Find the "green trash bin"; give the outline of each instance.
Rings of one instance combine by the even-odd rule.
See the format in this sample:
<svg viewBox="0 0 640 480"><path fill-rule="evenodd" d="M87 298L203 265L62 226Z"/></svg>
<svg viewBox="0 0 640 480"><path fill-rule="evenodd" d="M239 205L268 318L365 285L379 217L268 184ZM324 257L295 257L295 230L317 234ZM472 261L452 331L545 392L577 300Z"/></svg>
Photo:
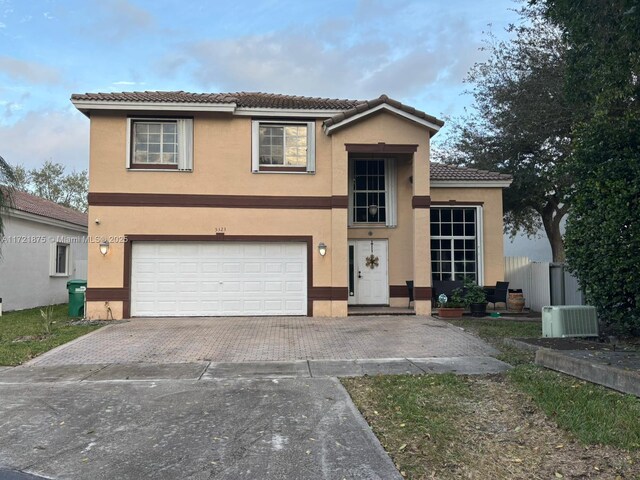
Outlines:
<svg viewBox="0 0 640 480"><path fill-rule="evenodd" d="M77 279L75 280L71 280L67 282L67 287L69 295L68 306L68 313L69 317L84 317L84 308L85 296L87 281Z"/></svg>

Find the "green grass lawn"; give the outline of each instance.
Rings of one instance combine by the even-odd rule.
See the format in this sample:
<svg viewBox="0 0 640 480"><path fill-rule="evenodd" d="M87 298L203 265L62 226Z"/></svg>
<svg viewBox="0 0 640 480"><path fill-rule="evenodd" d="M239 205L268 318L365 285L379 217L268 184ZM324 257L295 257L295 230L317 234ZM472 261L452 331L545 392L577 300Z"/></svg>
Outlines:
<svg viewBox="0 0 640 480"><path fill-rule="evenodd" d="M507 346L501 341L506 337L541 337L541 323L499 319L462 319L449 322L485 339L502 352L499 358L515 366L507 374L484 376L425 375L421 376L384 376L346 379L342 382L403 475L411 478L640 478L640 399L540 367L533 363L534 353Z"/></svg>
<svg viewBox="0 0 640 480"><path fill-rule="evenodd" d="M69 322L73 320L67 316L67 304L52 306L50 320L49 331L47 332L45 320L41 317L41 309L37 308L6 313L0 316L0 365L7 366L13 366L21 364L34 357L98 328L98 325L70 325Z"/></svg>

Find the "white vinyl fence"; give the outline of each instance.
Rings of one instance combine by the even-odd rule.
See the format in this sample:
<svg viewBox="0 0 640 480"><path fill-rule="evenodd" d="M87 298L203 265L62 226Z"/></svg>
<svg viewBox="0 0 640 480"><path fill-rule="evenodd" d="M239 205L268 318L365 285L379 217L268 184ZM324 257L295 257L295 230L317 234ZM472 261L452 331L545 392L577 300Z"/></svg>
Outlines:
<svg viewBox="0 0 640 480"><path fill-rule="evenodd" d="M509 281L509 289L522 289L525 300L525 307L529 308L534 311L540 312L544 306L555 305L580 305L584 303L582 293L579 288L577 280L566 270L564 264L544 262L533 262L527 257L505 257L505 281Z"/></svg>

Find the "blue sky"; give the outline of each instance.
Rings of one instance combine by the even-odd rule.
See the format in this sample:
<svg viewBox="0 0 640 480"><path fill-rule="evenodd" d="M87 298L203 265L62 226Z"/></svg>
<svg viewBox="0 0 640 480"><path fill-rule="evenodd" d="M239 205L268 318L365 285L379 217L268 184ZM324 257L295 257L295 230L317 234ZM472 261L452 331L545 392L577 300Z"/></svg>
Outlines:
<svg viewBox="0 0 640 480"><path fill-rule="evenodd" d="M365 99L376 97L383 93L441 118L461 114L470 103L463 80L469 67L486 55L480 50L484 33L489 29L500 38L506 37L505 26L518 20L513 0L397 0L199 1L137 0L0 0L0 155L13 164L36 167L48 159L67 165L69 170L88 168L88 119L74 109L69 100L71 93L146 90L180 90L200 92L259 91L305 95Z"/></svg>

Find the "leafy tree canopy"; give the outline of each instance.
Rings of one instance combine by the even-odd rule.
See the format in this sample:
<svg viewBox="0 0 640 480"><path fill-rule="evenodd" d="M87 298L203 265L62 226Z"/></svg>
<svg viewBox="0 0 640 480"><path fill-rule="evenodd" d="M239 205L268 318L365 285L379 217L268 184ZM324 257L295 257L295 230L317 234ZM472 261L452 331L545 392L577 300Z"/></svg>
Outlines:
<svg viewBox="0 0 640 480"><path fill-rule="evenodd" d="M86 170L78 172L65 173L65 166L51 161L46 161L41 168L36 168L28 170L21 166L14 167L16 188L49 200L64 206L85 212L87 208L88 175Z"/></svg>
<svg viewBox="0 0 640 480"><path fill-rule="evenodd" d="M559 168L570 153L571 136L574 113L568 104L565 92L566 57L567 47L560 29L545 18L541 7L531 6L520 10L521 22L508 28L513 38L508 41L499 41L490 33L485 45L489 55L487 60L474 66L468 76L474 98L473 112L454 122L453 132L436 151L434 157L440 161L513 174L513 183L504 193L505 229L513 235L520 229L533 236L542 225L547 233L555 261L563 261L564 253L560 225L570 208L567 194L571 183L566 173Z"/></svg>
<svg viewBox="0 0 640 480"><path fill-rule="evenodd" d="M15 176L13 168L0 156L0 213L11 204L11 188L13 187L15 180ZM2 217L0 215L0 237L2 237L4 233L4 225Z"/></svg>
<svg viewBox="0 0 640 480"><path fill-rule="evenodd" d="M566 167L572 178L572 212L567 224L566 243L568 264L577 277L589 303L596 306L600 317L613 331L640 334L640 13L637 0L612 0L605 2L590 0L540 0L550 18L563 27L568 46L566 91L571 105L578 105L583 113L574 130L573 156Z"/></svg>

